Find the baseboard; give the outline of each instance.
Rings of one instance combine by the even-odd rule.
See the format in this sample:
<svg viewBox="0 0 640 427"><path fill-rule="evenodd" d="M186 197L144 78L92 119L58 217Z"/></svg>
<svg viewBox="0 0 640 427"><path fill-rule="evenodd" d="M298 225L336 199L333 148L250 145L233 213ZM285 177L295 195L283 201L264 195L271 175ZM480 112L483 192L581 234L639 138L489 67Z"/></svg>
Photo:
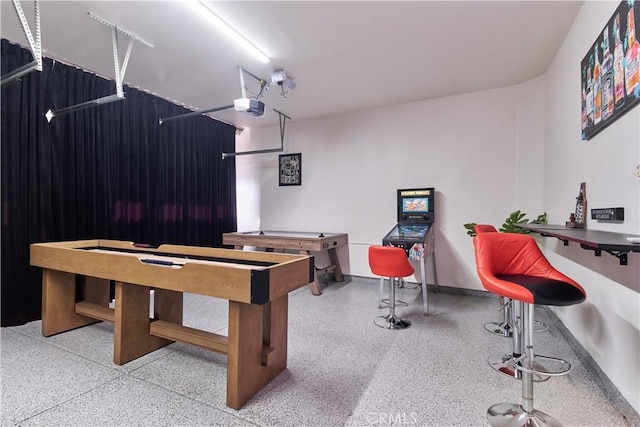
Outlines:
<svg viewBox="0 0 640 427"><path fill-rule="evenodd" d="M612 402L616 404L627 420L630 425L640 425L640 415L620 392L591 356L556 315L548 306L542 306L541 309L543 309L556 328L576 354L584 366L594 377L598 378L598 383L603 391Z"/></svg>

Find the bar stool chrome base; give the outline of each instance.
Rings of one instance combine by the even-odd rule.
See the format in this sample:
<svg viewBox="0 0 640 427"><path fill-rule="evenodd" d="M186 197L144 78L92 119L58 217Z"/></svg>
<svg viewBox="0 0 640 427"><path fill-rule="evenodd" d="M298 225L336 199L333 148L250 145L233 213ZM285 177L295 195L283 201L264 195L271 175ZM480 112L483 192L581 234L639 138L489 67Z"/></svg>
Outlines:
<svg viewBox="0 0 640 427"><path fill-rule="evenodd" d="M378 316L374 321L375 324L380 327L386 329L398 330L407 328L411 326L411 322L400 318L395 315L391 315L384 316Z"/></svg>
<svg viewBox="0 0 640 427"><path fill-rule="evenodd" d="M545 426L554 427L562 427L563 425L558 420L543 412L536 410L527 413L522 406L518 404L508 403L500 403L490 407L487 412L487 418L492 427L541 427Z"/></svg>
<svg viewBox="0 0 640 427"><path fill-rule="evenodd" d="M516 363L514 357L509 354L504 354L500 355L492 355L487 360L488 364L496 371L510 378L520 380L522 379L522 371ZM533 382L542 382L548 380L550 376L539 373L533 373ZM544 366L534 363L534 368L538 368L541 371L545 371Z"/></svg>
<svg viewBox="0 0 640 427"><path fill-rule="evenodd" d="M512 328L509 323L493 322L489 322L484 325L485 329L493 334L504 337L512 337Z"/></svg>

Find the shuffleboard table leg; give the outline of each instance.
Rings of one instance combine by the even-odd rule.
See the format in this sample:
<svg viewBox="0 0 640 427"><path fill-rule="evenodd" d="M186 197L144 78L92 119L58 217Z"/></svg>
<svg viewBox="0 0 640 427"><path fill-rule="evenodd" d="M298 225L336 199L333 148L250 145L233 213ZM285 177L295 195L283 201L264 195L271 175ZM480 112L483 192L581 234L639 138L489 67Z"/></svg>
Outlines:
<svg viewBox="0 0 640 427"><path fill-rule="evenodd" d="M239 409L287 367L287 338L288 294L263 305L247 304L229 300L228 356L227 369L227 406L235 409ZM270 347L273 353L266 365L263 360L263 346Z"/></svg>
<svg viewBox="0 0 640 427"><path fill-rule="evenodd" d="M76 293L76 275L72 273L68 273L55 270L43 269L42 292L42 336L49 336L87 325L99 322L99 320L81 315L75 313Z"/></svg>
<svg viewBox="0 0 640 427"><path fill-rule="evenodd" d="M183 315L183 294L182 292L156 288L154 291L154 319L161 320L181 325L182 325Z"/></svg>
<svg viewBox="0 0 640 427"><path fill-rule="evenodd" d="M109 295L110 297L110 281L106 279L102 279L93 277L84 277L82 288L82 300L88 302L96 304L103 307L108 307L110 302Z"/></svg>
<svg viewBox="0 0 640 427"><path fill-rule="evenodd" d="M114 342L114 364L121 365L171 343L174 341L150 335L150 320L149 316L150 298L150 288L146 286L135 285L116 281L115 292Z"/></svg>
<svg viewBox="0 0 640 427"><path fill-rule="evenodd" d="M317 296L322 295L322 292L320 288L318 278L317 271L314 265L314 281L310 283L309 284L312 294ZM302 255L307 255L307 256L311 255L310 251L305 250L301 250L298 252Z"/></svg>

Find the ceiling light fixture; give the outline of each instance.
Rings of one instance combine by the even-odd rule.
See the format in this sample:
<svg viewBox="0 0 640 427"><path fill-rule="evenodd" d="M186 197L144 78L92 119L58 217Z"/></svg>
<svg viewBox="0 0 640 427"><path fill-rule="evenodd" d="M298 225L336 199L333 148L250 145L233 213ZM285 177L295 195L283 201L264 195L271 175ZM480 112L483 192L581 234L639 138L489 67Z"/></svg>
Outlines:
<svg viewBox="0 0 640 427"><path fill-rule="evenodd" d="M213 24L229 37L245 49L253 54L257 59L266 64L270 62L270 58L244 36L232 27L208 7L203 1L195 0L191 0L187 2L200 14L205 14Z"/></svg>

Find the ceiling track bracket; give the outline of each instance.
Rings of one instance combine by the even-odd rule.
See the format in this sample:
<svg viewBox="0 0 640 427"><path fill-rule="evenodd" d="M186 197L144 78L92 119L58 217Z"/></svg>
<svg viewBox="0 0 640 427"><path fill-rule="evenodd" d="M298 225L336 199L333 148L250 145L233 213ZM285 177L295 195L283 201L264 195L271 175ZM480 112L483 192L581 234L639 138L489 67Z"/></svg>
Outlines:
<svg viewBox="0 0 640 427"><path fill-rule="evenodd" d="M234 104L219 107L215 107L207 109L194 111L187 113L179 115L159 119L159 124L162 125L162 124L170 121L183 119L196 116L203 115L208 113L220 111L228 109L234 108ZM239 66L239 75L242 98L246 98L246 89L244 77L245 73L260 82L263 82L264 80L247 71L241 66ZM237 128L234 124L233 126Z"/></svg>
<svg viewBox="0 0 640 427"><path fill-rule="evenodd" d="M229 109L235 107L232 103L231 105L227 105L219 107L214 107L209 109L194 111L193 112L159 119L159 124L161 125L166 122L192 117L218 111Z"/></svg>
<svg viewBox="0 0 640 427"><path fill-rule="evenodd" d="M132 40L148 48L152 48L155 47L151 44L127 31L104 19L91 12L88 12L88 16L110 28L114 29L118 32Z"/></svg>
<svg viewBox="0 0 640 427"><path fill-rule="evenodd" d="M35 38L32 33L25 15L19 0L12 0L13 4L30 47L31 52L34 58L32 62L24 65L13 71L8 73L1 77L0 86L19 80L22 76L34 71L42 71L42 51L40 25L40 15L39 0L34 0L34 22Z"/></svg>
<svg viewBox="0 0 640 427"><path fill-rule="evenodd" d="M226 153L222 153L222 159L244 155L263 154L267 153L284 152L284 139L286 124L286 119L291 120L291 118L285 114L278 110L274 109L272 110L279 114L280 141L281 143L279 148L268 149L254 150L240 152Z"/></svg>
<svg viewBox="0 0 640 427"><path fill-rule="evenodd" d="M245 73L253 78L260 83L261 90L266 83L266 80L259 77L248 71L243 68L243 66L239 66L239 74L241 90L241 94L242 98L247 98L247 92L246 94L247 89L245 83L244 75Z"/></svg>
<svg viewBox="0 0 640 427"><path fill-rule="evenodd" d="M123 88L124 77L133 47L134 41L139 43L146 47L153 48L153 45L119 28L115 25L89 12L88 15L97 21L111 28L112 38L112 49L113 55L116 90L115 94L99 98L57 110L48 109L45 117L49 123L54 117L113 102L125 99L125 94ZM118 33L125 35L129 38L129 42L122 65L120 65L119 54Z"/></svg>

